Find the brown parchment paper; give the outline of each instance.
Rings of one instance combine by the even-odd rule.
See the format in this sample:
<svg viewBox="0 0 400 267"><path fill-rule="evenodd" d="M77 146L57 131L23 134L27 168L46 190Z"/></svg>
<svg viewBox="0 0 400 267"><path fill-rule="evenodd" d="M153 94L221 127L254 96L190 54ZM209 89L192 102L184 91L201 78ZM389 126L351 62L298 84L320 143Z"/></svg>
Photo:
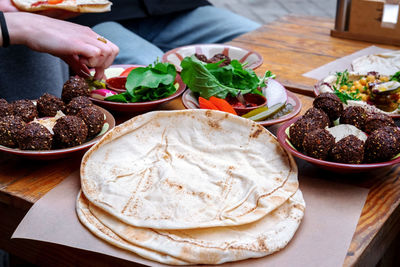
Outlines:
<svg viewBox="0 0 400 267"><path fill-rule="evenodd" d="M324 65L320 67L303 74L302 76L319 80L321 80L325 78L329 75L338 71L352 70L351 65L352 61L357 58L365 55L383 53L392 51L393 50L381 48L376 46L371 46L344 57L338 59Z"/></svg>
<svg viewBox="0 0 400 267"><path fill-rule="evenodd" d="M306 203L306 210L304 218L295 236L285 249L272 255L257 259L253 259L232 263L227 263L223 266L326 266L342 266L345 257L365 201L368 191L367 189L314 178L312 174L302 175L300 165L299 172L300 187L303 192ZM163 266L161 264L144 259L134 254L112 246L92 235L79 221L75 212L75 200L80 188L79 173L77 172L68 177L64 181L34 204L14 233L12 238L22 238L50 242L81 249L100 253L151 266Z"/></svg>

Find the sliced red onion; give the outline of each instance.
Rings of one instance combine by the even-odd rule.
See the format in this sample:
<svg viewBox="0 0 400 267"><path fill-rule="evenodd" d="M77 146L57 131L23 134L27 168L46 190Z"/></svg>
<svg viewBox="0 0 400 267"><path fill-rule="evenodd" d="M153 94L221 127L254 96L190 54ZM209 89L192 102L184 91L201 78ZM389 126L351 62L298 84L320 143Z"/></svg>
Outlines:
<svg viewBox="0 0 400 267"><path fill-rule="evenodd" d="M117 94L117 93L111 90L105 89L98 89L96 90L92 90L91 93L91 97L96 98L94 99L104 100L104 98Z"/></svg>

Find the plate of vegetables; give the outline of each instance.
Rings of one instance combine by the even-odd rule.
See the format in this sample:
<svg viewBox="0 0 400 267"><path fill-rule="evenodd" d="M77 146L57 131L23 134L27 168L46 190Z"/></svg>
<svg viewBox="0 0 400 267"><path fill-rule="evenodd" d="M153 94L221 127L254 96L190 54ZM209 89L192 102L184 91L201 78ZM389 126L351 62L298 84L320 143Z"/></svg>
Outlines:
<svg viewBox="0 0 400 267"><path fill-rule="evenodd" d="M367 74L363 75L347 70L330 75L315 85L314 89L314 93L316 96L322 93L333 93L338 96L341 101L347 106L360 106L372 112L381 112L396 118L400 118L400 71L395 73L392 75L382 75L374 71L368 72Z"/></svg>
<svg viewBox="0 0 400 267"><path fill-rule="evenodd" d="M114 90L107 88L103 88L92 90L91 95L91 100L97 104L107 109L122 112L143 112L155 109L160 104L167 102L180 96L185 91L186 87L176 70L175 65L168 63L161 63L159 62L148 66L130 65L118 65L112 66L106 71L107 81L117 76L126 80L121 90ZM114 71L113 69L119 70Z"/></svg>
<svg viewBox="0 0 400 267"><path fill-rule="evenodd" d="M179 47L166 52L162 57L162 62L169 62L175 65L178 71L181 71L181 62L184 58L189 56L196 55L200 60L204 61L213 62L218 61L218 59L225 58L229 60L238 60L240 63L245 64L245 68L255 69L259 67L263 62L263 58L260 54L255 51L239 47L222 44L195 44L191 45Z"/></svg>
<svg viewBox="0 0 400 267"><path fill-rule="evenodd" d="M181 76L183 81L187 84L189 89L183 94L182 99L183 105L188 109L198 109L198 108L219 110L235 114L255 121L264 126L268 126L288 120L297 115L301 109L301 103L297 96L287 90L278 82L274 80L275 75L268 71L260 79L253 70L244 68L243 64L236 60L232 60L229 65L221 65L222 62L212 63L206 63L199 60L194 56L184 58L181 64L182 69Z"/></svg>

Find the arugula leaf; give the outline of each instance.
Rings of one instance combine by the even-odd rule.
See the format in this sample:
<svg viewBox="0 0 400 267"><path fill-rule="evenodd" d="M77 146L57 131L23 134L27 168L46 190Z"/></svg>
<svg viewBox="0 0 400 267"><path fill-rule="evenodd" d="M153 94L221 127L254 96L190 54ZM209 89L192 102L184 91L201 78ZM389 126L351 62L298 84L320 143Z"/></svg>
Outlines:
<svg viewBox="0 0 400 267"><path fill-rule="evenodd" d="M400 82L400 71L399 71L394 74L395 75L390 76L390 81L395 81Z"/></svg>
<svg viewBox="0 0 400 267"><path fill-rule="evenodd" d="M356 96L359 94L359 90L356 90L356 92L350 93L348 93L344 91L342 92L338 90L336 86L333 86L334 92L334 94L338 96L341 101L346 104L347 104L347 100L353 100L357 101L361 100L361 97Z"/></svg>
<svg viewBox="0 0 400 267"><path fill-rule="evenodd" d="M184 83L194 92L199 93L201 97L208 99L212 96L225 99L229 92L233 96L237 95L238 91L237 89L226 86L219 82L217 78L213 75L210 72L204 65L201 61L200 61L194 56L190 57L187 57L182 60L181 65L182 69L181 73L181 77Z"/></svg>
<svg viewBox="0 0 400 267"><path fill-rule="evenodd" d="M192 91L200 94L200 96L207 99L212 96L215 96L219 98L226 98L227 95L236 96L240 90L241 94L252 93L262 94L258 89L260 82L260 80L254 71L250 69L244 69L242 64L236 60L232 60L228 66L219 67L220 62L214 63L203 63L194 56L184 58L181 64L182 70L181 75L182 79Z"/></svg>
<svg viewBox="0 0 400 267"><path fill-rule="evenodd" d="M128 98L129 98L129 97L125 91L124 93L122 93L114 95L104 98L104 100L109 101L118 102L122 102L126 103L130 102L126 99Z"/></svg>
<svg viewBox="0 0 400 267"><path fill-rule="evenodd" d="M349 87L351 87L353 83L352 81L349 81L349 74L348 70L346 70L342 72L336 72L337 79L336 81L336 85L339 85L339 88L345 85Z"/></svg>

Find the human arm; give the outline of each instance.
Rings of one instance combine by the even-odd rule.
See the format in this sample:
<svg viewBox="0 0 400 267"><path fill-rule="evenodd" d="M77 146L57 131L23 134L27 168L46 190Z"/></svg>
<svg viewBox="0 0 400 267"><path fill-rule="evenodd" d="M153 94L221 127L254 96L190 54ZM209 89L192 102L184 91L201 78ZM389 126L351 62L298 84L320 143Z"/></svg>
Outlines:
<svg viewBox="0 0 400 267"><path fill-rule="evenodd" d="M106 43L98 40L99 35L88 27L39 15L23 12L8 12L4 14L9 32L11 45L16 44L24 45L36 51L48 53L61 58L78 74L83 71L87 72L87 66L94 67L96 71L95 78L98 79L102 78L104 74L104 69L111 65L119 51L118 47L109 41ZM0 46L3 41L0 33Z"/></svg>

